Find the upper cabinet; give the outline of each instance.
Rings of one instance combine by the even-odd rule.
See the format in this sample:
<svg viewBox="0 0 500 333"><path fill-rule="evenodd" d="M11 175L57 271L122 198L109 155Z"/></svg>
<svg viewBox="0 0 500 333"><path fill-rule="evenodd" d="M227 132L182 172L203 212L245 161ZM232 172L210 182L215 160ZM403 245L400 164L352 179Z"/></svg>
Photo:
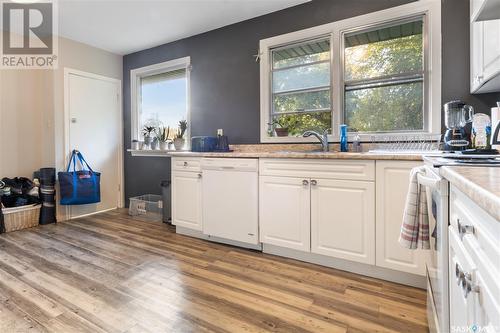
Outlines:
<svg viewBox="0 0 500 333"><path fill-rule="evenodd" d="M471 0L471 5L470 9L471 17L471 22L475 22L500 19L500 0Z"/></svg>
<svg viewBox="0 0 500 333"><path fill-rule="evenodd" d="M471 26L470 30L471 48L471 93L484 93L500 91L500 0L471 0L470 10L471 14Z"/></svg>

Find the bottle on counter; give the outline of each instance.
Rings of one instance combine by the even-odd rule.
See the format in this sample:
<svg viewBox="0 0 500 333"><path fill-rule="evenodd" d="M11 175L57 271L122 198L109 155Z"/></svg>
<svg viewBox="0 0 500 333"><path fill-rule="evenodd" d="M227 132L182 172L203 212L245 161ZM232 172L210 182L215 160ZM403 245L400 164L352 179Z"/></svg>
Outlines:
<svg viewBox="0 0 500 333"><path fill-rule="evenodd" d="M340 126L340 148L341 152L347 152L348 150L348 144L347 129L347 125L343 124L341 125Z"/></svg>
<svg viewBox="0 0 500 333"><path fill-rule="evenodd" d="M352 146L352 151L355 152L362 152L361 142L361 138L360 138L359 134L356 134L353 141Z"/></svg>

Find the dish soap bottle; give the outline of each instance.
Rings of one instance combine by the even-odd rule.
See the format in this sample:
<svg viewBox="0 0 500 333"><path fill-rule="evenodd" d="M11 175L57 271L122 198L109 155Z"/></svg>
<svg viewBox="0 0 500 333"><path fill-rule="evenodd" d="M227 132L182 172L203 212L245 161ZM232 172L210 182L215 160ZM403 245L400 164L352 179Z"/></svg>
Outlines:
<svg viewBox="0 0 500 333"><path fill-rule="evenodd" d="M347 152L348 150L348 146L347 129L347 125L343 124L341 125L340 126L340 148L341 152Z"/></svg>
<svg viewBox="0 0 500 333"><path fill-rule="evenodd" d="M352 151L355 152L362 152L361 142L361 138L360 138L359 134L356 134L353 141L352 146Z"/></svg>

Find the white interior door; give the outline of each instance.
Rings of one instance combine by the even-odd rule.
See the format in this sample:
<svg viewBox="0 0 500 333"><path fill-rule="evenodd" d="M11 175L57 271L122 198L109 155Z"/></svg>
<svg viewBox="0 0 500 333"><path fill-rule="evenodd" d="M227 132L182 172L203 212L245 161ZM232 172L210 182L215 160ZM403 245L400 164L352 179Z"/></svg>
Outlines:
<svg viewBox="0 0 500 333"><path fill-rule="evenodd" d="M121 85L119 80L101 77L86 73L66 71L66 106L67 124L68 156L73 149L79 150L93 169L101 173L101 203L69 207L69 218L73 218L119 207L121 203L121 184L122 174L121 151L122 142L121 135L122 127L120 99L120 93Z"/></svg>

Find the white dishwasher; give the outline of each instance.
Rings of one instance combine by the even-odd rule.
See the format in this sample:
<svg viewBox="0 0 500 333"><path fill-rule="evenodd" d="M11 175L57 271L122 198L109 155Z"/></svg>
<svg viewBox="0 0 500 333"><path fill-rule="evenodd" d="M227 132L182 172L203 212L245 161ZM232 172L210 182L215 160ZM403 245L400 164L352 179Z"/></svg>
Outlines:
<svg viewBox="0 0 500 333"><path fill-rule="evenodd" d="M218 237L234 241L257 245L259 241L258 236L258 160L242 158L203 158L201 163L202 171L203 228L203 233L212 237Z"/></svg>

